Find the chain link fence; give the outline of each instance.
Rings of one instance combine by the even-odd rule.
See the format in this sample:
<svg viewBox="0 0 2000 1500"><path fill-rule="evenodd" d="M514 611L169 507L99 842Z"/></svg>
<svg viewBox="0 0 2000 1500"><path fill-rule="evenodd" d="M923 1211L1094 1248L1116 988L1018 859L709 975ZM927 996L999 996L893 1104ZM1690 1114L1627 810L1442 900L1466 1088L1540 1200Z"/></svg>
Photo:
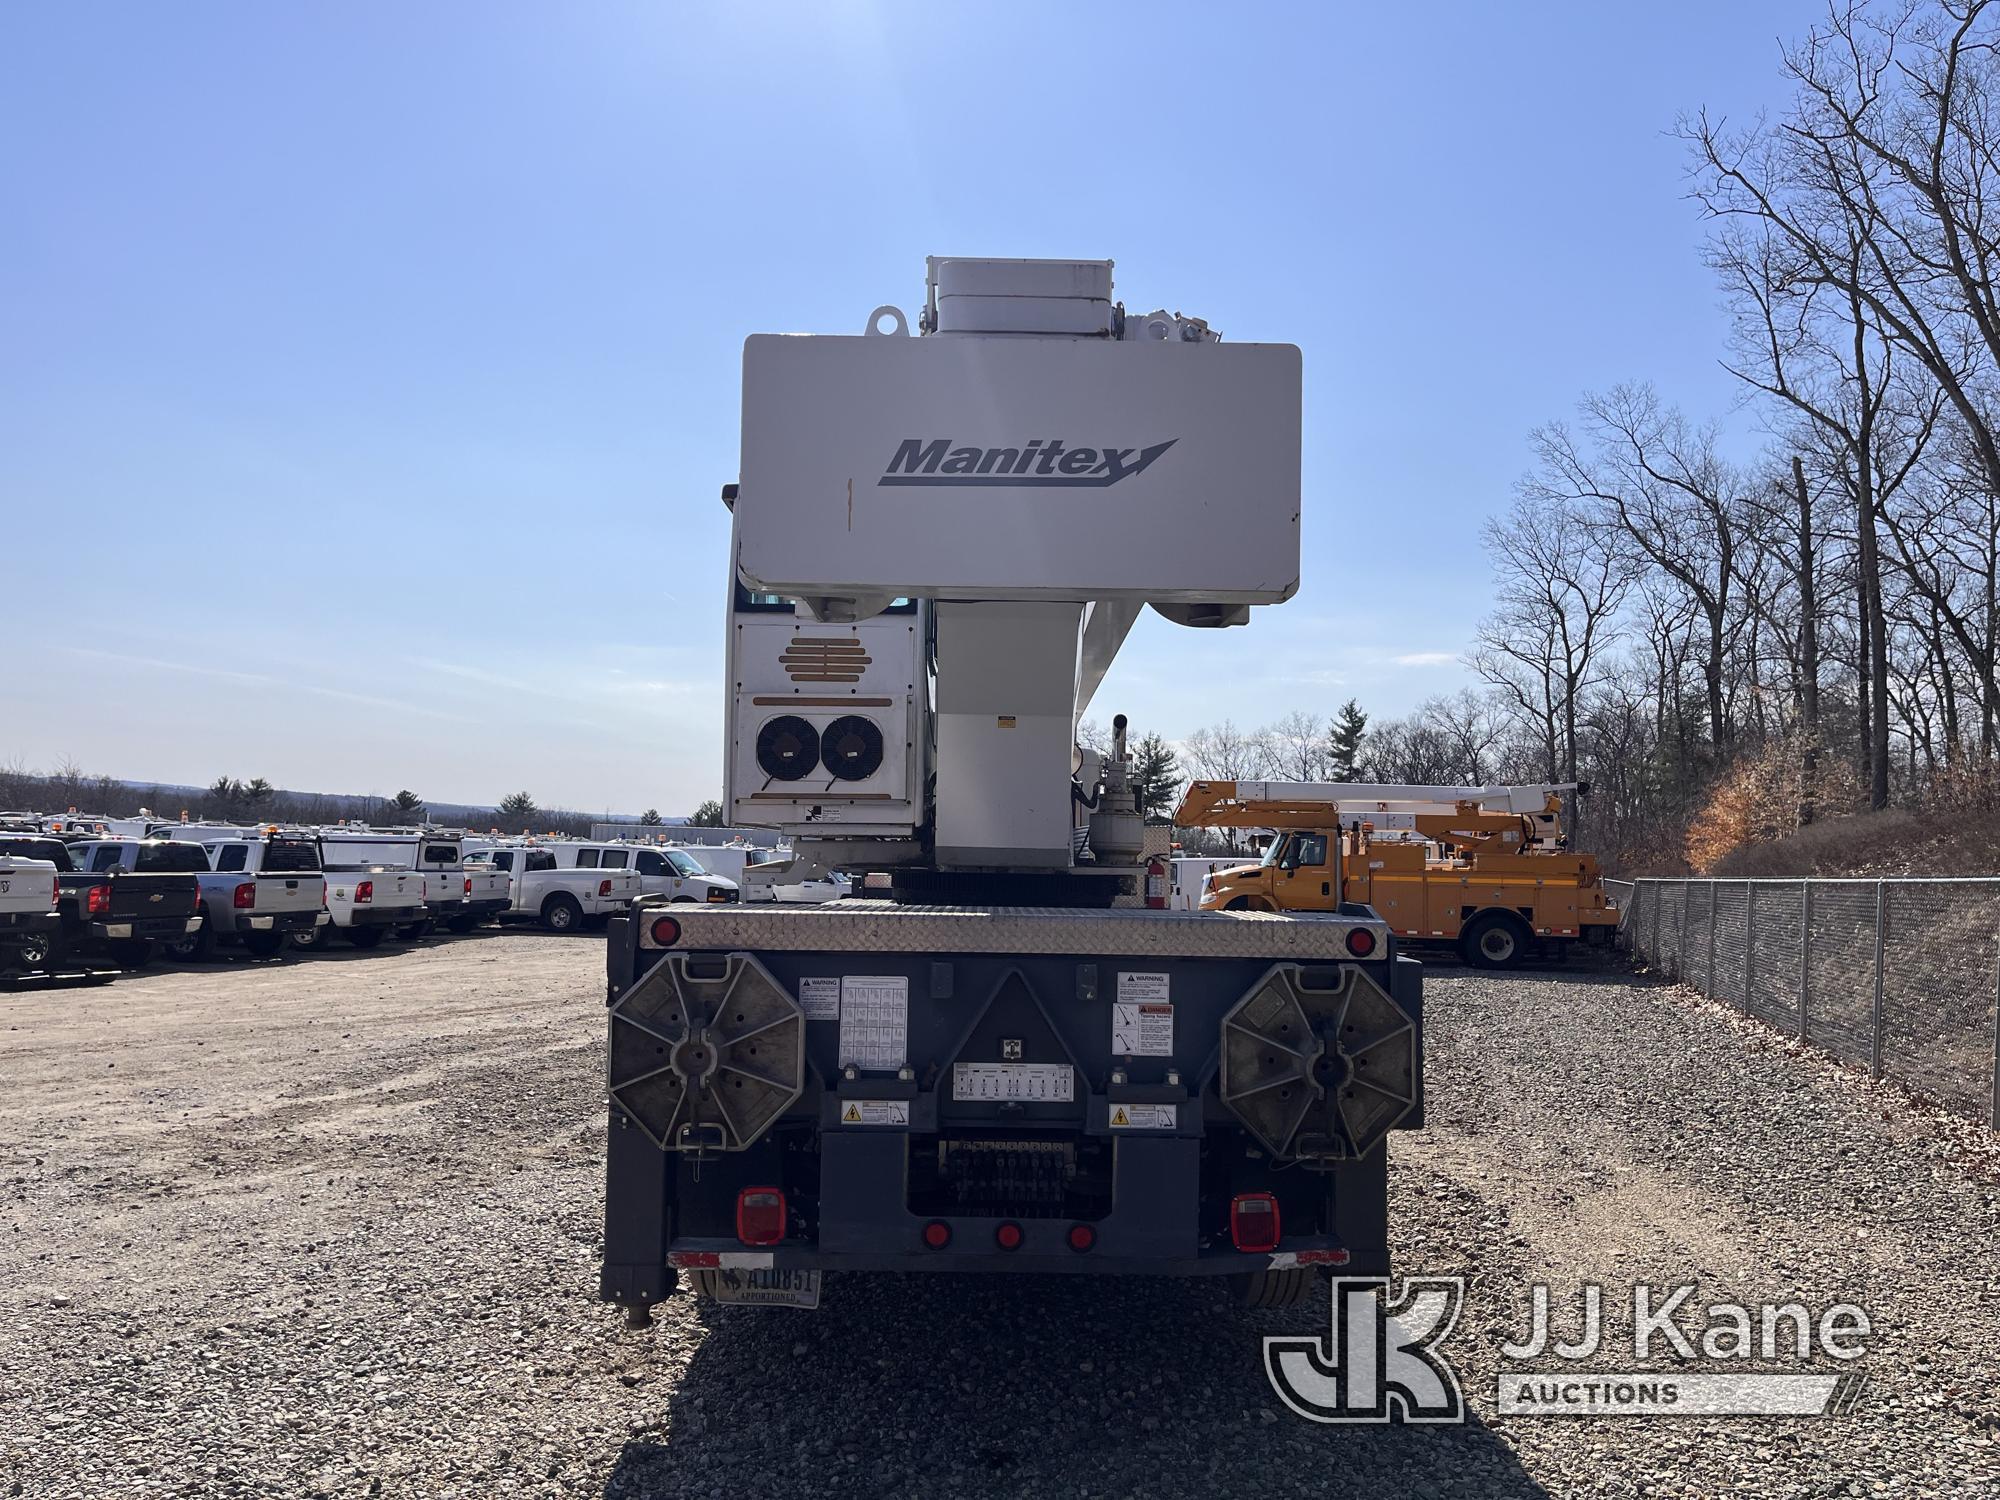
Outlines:
<svg viewBox="0 0 2000 1500"><path fill-rule="evenodd" d="M1622 932L1635 955L1689 984L1818 1048L2000 1129L2000 879L1644 879L1621 886Z"/></svg>

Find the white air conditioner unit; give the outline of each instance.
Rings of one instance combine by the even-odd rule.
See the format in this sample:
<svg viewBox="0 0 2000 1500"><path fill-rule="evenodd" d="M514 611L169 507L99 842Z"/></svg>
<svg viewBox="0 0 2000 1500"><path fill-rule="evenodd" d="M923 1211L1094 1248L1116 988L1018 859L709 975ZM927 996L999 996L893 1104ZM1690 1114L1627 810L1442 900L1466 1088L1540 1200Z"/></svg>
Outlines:
<svg viewBox="0 0 2000 1500"><path fill-rule="evenodd" d="M921 660L928 616L912 603L853 624L827 625L798 618L778 601L761 602L739 590L730 625L730 703L727 790L731 824L774 828L822 837L911 837L921 817L922 768L927 762L925 683Z"/></svg>

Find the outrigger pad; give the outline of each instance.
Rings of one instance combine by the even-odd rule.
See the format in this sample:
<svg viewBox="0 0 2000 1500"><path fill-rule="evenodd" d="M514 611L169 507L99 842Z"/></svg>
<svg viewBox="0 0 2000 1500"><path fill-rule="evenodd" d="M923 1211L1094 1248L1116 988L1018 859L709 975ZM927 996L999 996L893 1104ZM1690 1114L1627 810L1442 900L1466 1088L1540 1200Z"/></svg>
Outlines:
<svg viewBox="0 0 2000 1500"><path fill-rule="evenodd" d="M669 953L612 1006L608 1067L611 1099L662 1149L741 1151L759 1139L802 1093L805 1079L805 1017L790 995L752 955Z"/></svg>
<svg viewBox="0 0 2000 1500"><path fill-rule="evenodd" d="M1343 1159L1366 1155L1415 1106L1418 1040L1412 1019L1370 975L1357 967L1321 968L1281 962L1267 971L1223 1020L1219 1097L1277 1159Z"/></svg>

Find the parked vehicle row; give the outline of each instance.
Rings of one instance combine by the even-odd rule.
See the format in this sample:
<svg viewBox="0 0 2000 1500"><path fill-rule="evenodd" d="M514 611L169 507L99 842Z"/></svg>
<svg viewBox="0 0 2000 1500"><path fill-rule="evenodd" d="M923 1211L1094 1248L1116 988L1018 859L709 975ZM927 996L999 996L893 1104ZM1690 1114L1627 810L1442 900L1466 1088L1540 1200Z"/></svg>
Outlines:
<svg viewBox="0 0 2000 1500"><path fill-rule="evenodd" d="M343 942L372 949L393 935L412 940L439 928L462 934L505 918L530 918L554 932L571 932L621 912L647 888L625 850L558 851L528 843L481 839L476 850L462 831L437 829L299 828L173 823L121 833L109 820L64 816L0 828L0 973L102 973L142 967L157 957L199 962L235 948L263 958ZM734 899L730 882L709 880L702 899Z"/></svg>

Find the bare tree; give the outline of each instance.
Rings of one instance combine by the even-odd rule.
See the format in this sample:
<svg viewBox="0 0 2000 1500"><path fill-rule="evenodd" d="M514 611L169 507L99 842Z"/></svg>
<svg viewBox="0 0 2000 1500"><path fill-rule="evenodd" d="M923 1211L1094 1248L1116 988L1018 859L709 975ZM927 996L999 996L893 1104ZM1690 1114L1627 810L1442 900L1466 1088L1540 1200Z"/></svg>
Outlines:
<svg viewBox="0 0 2000 1500"><path fill-rule="evenodd" d="M1327 726L1322 716L1303 710L1294 710L1259 733L1267 750L1267 763L1273 778L1306 782L1320 781L1326 778L1328 754L1326 738Z"/></svg>
<svg viewBox="0 0 2000 1500"><path fill-rule="evenodd" d="M1226 719L1217 724L1198 728L1182 744L1186 765L1198 780L1245 780L1262 778L1269 767L1269 747L1260 734L1240 731L1231 720Z"/></svg>
<svg viewBox="0 0 2000 1500"><path fill-rule="evenodd" d="M2000 289L1995 282L1995 147L2000 144L2000 70L1988 0L1872 7L1844 0L1783 57L1796 91L1792 110L1774 126L1735 131L1703 114L1682 124L1697 161L1696 195L1711 214L1753 223L1783 251L1792 283L1840 304L1855 341L1853 402L1864 416L1884 385L1866 347L1870 334L1920 367L1959 429L1985 491L2000 492L2000 446L1990 397L2000 376ZM1888 647L1874 532L1882 510L1874 479L1874 446L1864 439L1850 449L1859 493L1858 527L1868 678L1876 710L1869 727L1871 802L1881 807L1888 797L1887 706ZM1982 685L1982 702L1996 697L1990 665Z"/></svg>
<svg viewBox="0 0 2000 1500"><path fill-rule="evenodd" d="M1602 669L1602 657L1618 636L1618 614L1636 579L1636 568L1602 528L1593 528L1565 504L1566 478L1558 476L1548 485L1533 477L1523 481L1505 518L1489 522L1482 535L1495 572L1497 609L1482 625L1471 664L1498 691L1510 714L1533 734L1543 750L1544 780L1578 780L1580 703ZM1572 836L1578 810L1573 799L1568 814Z"/></svg>
<svg viewBox="0 0 2000 1500"><path fill-rule="evenodd" d="M1260 734L1242 732L1230 719L1197 729L1181 744L1184 765L1195 780L1260 780L1269 768L1269 745ZM1227 847L1233 852L1238 846L1239 831L1227 830L1224 836Z"/></svg>
<svg viewBox="0 0 2000 1500"><path fill-rule="evenodd" d="M1608 550L1628 540L1690 599L1707 628L1700 660L1705 686L1710 747L1717 756L1726 752L1732 730L1724 705L1724 676L1741 503L1739 473L1718 455L1713 428L1695 426L1675 409L1663 405L1649 385L1620 385L1606 394L1586 396L1581 407L1588 447L1561 424L1550 424L1533 435L1546 497L1590 519Z"/></svg>

